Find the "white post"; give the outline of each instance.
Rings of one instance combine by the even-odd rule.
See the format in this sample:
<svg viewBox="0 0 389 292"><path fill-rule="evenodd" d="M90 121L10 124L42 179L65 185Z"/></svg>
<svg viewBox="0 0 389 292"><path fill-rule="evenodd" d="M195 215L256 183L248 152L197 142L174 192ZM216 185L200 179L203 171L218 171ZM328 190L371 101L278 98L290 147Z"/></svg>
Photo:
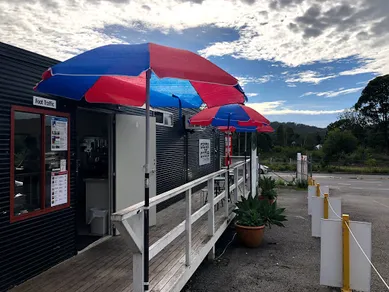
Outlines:
<svg viewBox="0 0 389 292"><path fill-rule="evenodd" d="M253 197L257 194L256 193L258 182L257 170L258 166L257 161L257 149L255 148L256 149L252 149L251 154L251 166L250 164L251 170L251 176L250 178L252 182L251 184L252 190L250 190Z"/></svg>
<svg viewBox="0 0 389 292"><path fill-rule="evenodd" d="M134 251L133 254L133 286L134 292L142 292L144 291L143 274L144 270L143 247L143 241L142 239L139 243L141 244L142 248L142 252L138 252ZM143 217L143 212L141 212L130 219L131 221L131 225L133 229L134 232L138 238L143 238L143 226L144 222Z"/></svg>
<svg viewBox="0 0 389 292"><path fill-rule="evenodd" d="M192 192L190 188L189 190L186 191L186 202L185 200L186 206L186 219L185 223L186 237L186 247L185 252L186 250L186 265L190 267L191 259L191 224L192 226L191 217L191 196Z"/></svg>
<svg viewBox="0 0 389 292"><path fill-rule="evenodd" d="M214 178L211 178L208 182L208 203L210 207L208 213L208 235L213 238L215 230L214 221L215 217L214 210ZM215 257L215 247L214 245L208 255L208 259L213 260Z"/></svg>
<svg viewBox="0 0 389 292"><path fill-rule="evenodd" d="M301 153L297 153L297 181L301 181Z"/></svg>
<svg viewBox="0 0 389 292"><path fill-rule="evenodd" d="M243 168L243 192L242 196L246 198L246 164L247 166L246 160L245 160Z"/></svg>
<svg viewBox="0 0 389 292"><path fill-rule="evenodd" d="M235 186L234 193L234 202L232 203L236 203L238 200L238 194L239 196L238 191L239 191L238 184L239 179L238 175L239 171L239 167L235 167L234 170L234 182Z"/></svg>
<svg viewBox="0 0 389 292"><path fill-rule="evenodd" d="M229 209L228 205L229 191L228 181L229 171L227 170L225 177L225 212L227 219L229 216Z"/></svg>

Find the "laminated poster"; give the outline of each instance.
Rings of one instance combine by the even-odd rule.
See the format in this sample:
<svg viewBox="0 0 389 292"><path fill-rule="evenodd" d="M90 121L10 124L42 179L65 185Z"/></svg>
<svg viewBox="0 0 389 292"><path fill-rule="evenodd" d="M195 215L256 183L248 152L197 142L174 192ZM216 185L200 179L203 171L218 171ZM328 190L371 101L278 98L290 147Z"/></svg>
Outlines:
<svg viewBox="0 0 389 292"><path fill-rule="evenodd" d="M51 124L51 151L67 151L68 149L68 144L67 146L68 138L68 122L67 118L57 117L52 117Z"/></svg>
<svg viewBox="0 0 389 292"><path fill-rule="evenodd" d="M59 205L66 204L68 201L68 173L67 171L64 171L60 172L52 172L51 175L51 207L57 206Z"/></svg>

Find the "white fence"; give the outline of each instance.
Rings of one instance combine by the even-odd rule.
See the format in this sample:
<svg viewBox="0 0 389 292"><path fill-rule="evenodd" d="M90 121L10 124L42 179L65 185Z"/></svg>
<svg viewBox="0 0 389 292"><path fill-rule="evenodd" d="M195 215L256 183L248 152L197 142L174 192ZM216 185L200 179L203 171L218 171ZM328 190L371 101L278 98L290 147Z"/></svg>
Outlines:
<svg viewBox="0 0 389 292"><path fill-rule="evenodd" d="M388 289L388 286L382 278L371 262L371 223L350 221L348 215L342 213L341 198L330 198L330 191L328 187L322 187L310 178L308 178L308 214L311 215L311 226L312 236L321 238L320 282L321 285L333 287L341 287L343 292L358 291L370 292L371 272L372 266Z"/></svg>

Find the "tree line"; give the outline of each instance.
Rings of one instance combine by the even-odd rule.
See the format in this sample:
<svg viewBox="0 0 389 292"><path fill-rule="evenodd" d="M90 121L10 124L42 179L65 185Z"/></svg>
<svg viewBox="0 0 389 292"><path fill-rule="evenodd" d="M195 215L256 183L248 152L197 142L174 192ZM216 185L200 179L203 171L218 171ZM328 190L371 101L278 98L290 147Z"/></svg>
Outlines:
<svg viewBox="0 0 389 292"><path fill-rule="evenodd" d="M275 122L271 124L276 132L270 134L258 133L256 141L260 153L264 156L279 157L285 160L290 158L295 159L296 152L300 152L312 154L314 158L324 164L336 163L345 165L352 164L366 164L370 166L389 162L389 74L374 78L366 85L356 103L350 108L341 113L337 120L324 129L310 126L292 123L281 123ZM243 133L234 135L233 144L235 154L244 147Z"/></svg>

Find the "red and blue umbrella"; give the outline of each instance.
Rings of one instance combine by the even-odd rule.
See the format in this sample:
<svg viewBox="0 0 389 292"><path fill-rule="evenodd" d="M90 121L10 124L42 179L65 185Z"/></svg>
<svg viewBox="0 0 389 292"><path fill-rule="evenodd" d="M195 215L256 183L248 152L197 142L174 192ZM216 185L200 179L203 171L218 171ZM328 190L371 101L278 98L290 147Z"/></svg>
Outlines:
<svg viewBox="0 0 389 292"><path fill-rule="evenodd" d="M209 126L209 125L217 127L224 126L230 127L232 126L236 127L243 126L245 127L247 123L247 125L255 128L261 124L270 124L269 120L253 109L247 106L240 104L230 104L226 105L220 106L205 109L201 111L192 117L189 122L194 125L205 126Z"/></svg>
<svg viewBox="0 0 389 292"><path fill-rule="evenodd" d="M106 103L133 106L143 106L146 102L146 82L150 82L149 88L150 104L154 107L178 107L191 108L198 108L203 104L211 107L234 103L244 103L246 98L242 89L235 78L211 62L192 52L150 43L131 45L120 44L103 46L83 53L50 68L43 74L42 81L34 88L38 91L77 100L84 98L90 103Z"/></svg>
<svg viewBox="0 0 389 292"><path fill-rule="evenodd" d="M144 229L144 290L148 292L149 280L149 162L149 127L150 105L154 107L174 107L199 108L203 103L210 107L245 102L246 97L236 78L206 59L189 51L172 48L151 43L131 45L120 44L103 46L83 53L48 69L42 76L42 81L36 85L35 90L41 92L78 100L85 98L88 102L116 104L130 106L146 106L145 188Z"/></svg>
<svg viewBox="0 0 389 292"><path fill-rule="evenodd" d="M232 129L237 129L246 130L246 132L255 132L257 128L263 124L270 124L269 120L253 109L247 106L240 104L231 104L212 108L208 108L203 110L192 117L189 122L194 125L205 126L226 127L226 132L230 133ZM226 156L226 162L228 170L231 162L229 151ZM229 176L227 182L227 191L229 188ZM246 160L246 148L245 150L245 162ZM229 139L227 139L227 143L229 143Z"/></svg>
<svg viewBox="0 0 389 292"><path fill-rule="evenodd" d="M237 127L232 126L228 128L227 126L223 126L217 127L220 131L224 132L228 132L247 133L251 133L255 132L262 133L270 133L274 132L274 130L271 126L267 124L263 124L263 125L256 127L252 127L246 126L248 127L236 126Z"/></svg>

